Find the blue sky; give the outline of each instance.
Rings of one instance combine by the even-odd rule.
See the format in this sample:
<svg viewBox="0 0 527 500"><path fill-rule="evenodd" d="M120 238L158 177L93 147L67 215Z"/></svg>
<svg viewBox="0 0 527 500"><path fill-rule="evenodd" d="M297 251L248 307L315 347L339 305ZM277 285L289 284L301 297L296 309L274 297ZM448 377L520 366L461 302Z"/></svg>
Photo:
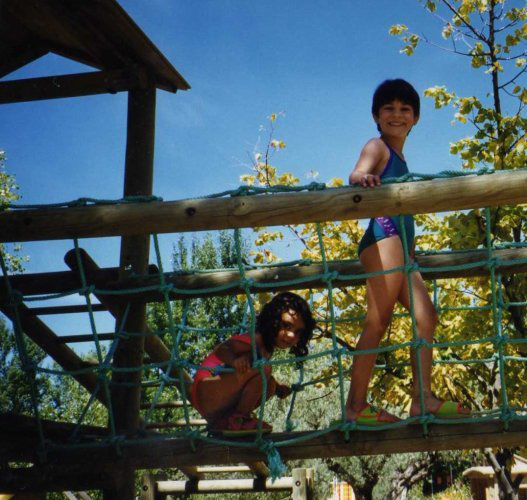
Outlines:
<svg viewBox="0 0 527 500"><path fill-rule="evenodd" d="M280 0L253 2L238 0L121 0L120 4L191 85L191 90L174 94L158 91L157 108L154 194L168 200L202 196L238 187L240 174L248 173L249 158L260 136L264 141L267 133L260 130L271 113L284 112L277 124L276 136L288 145L274 157L277 166L298 176L303 184L312 181L305 176L311 170L318 171L321 183L333 177L347 178L363 144L377 133L370 114L371 96L376 85L386 78L402 77L413 83L421 95L428 86L444 85L462 95L472 95L484 86L486 75L470 68L466 60L425 44L410 58L399 53L402 43L387 33L392 24L405 23L414 31L438 40L440 23L413 0L352 1ZM113 199L122 197L125 147L126 93L120 94L3 105L0 126L0 149L7 153L7 171L16 176L23 204L52 203L86 197ZM470 134L470 129L461 125L452 126L452 111L434 111L432 101L423 98L421 120L409 138L405 152L411 171L428 173L459 168L459 160L448 154L449 142ZM24 254L30 255L27 272L65 271L62 258L72 242L24 244ZM16 79L93 70L55 56L47 56L4 79ZM118 264L118 239L81 241L102 267ZM174 236L162 237L165 266L169 268L170 244ZM68 333L77 319L73 317L53 326Z"/></svg>

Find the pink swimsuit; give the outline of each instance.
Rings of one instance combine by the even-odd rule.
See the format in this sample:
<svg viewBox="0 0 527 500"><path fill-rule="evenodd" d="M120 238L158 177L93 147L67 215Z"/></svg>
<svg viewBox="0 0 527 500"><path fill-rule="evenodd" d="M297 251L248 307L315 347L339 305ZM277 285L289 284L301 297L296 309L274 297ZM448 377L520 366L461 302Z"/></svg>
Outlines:
<svg viewBox="0 0 527 500"><path fill-rule="evenodd" d="M213 376L212 370L221 366L226 366L213 352L202 361L201 366L205 369L199 369L195 374L191 392L191 403L203 416L203 412L198 403L197 393L198 383L205 378ZM246 344L251 345L251 336L248 334L242 334L231 337L231 339L239 341Z"/></svg>

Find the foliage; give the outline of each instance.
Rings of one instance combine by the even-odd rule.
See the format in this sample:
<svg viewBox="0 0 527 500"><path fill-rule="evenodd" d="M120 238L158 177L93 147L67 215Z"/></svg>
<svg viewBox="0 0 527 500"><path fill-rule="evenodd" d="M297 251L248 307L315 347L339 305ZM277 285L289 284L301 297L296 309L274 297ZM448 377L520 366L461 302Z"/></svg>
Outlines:
<svg viewBox="0 0 527 500"><path fill-rule="evenodd" d="M5 165L6 156L4 151L0 150L0 211L8 209L10 203L19 199L18 188L14 177L6 172ZM18 254L21 249L19 245L11 245L7 246L0 243L0 253L5 261L8 272L19 272L23 271L23 262L28 259L20 256Z"/></svg>
<svg viewBox="0 0 527 500"><path fill-rule="evenodd" d="M455 122L472 125L474 136L463 138L451 144L450 152L460 157L463 169L472 169L483 164L499 170L509 170L525 167L527 120L524 115L527 98L527 88L523 84L527 63L527 7L508 6L504 0L427 0L424 4L426 9L440 20L442 26L441 37L448 41L452 52L467 58L472 68L483 72L488 81L489 93L481 97L473 96L461 97L443 87L436 86L425 91L425 95L433 99L436 108L453 106ZM490 229L490 239L493 244L526 243L527 219L524 206L502 207L491 209L489 219L484 219L480 210L452 214L441 221L431 217L421 217L421 223L425 230L437 229L433 240L428 237L422 238L428 248L449 248L478 247L485 242L486 229ZM497 362L491 358L495 348L489 341L466 349L462 357L489 359L489 363L468 366L448 390L458 394L461 384L466 398L479 408L494 408L502 403L505 382L509 405L522 408L525 397L524 381L526 372L524 363L508 362L506 376L500 376ZM524 274L504 276L497 300L516 304L505 309L503 313L503 336L521 341L527 338L527 325L525 321L527 290L527 280ZM492 337L499 332L498 327L493 327L493 315L480 313L462 316L451 312L441 317L444 339L459 340L475 337L474 332L479 332L478 338ZM452 304L462 302L467 305L491 305L493 297L488 279L464 279L442 284L441 302ZM411 33L404 24L392 26L390 33L400 37L405 45L402 51L411 56L422 41L432 43L428 38ZM503 452L492 454L487 451L488 459L497 472L507 465ZM498 475L502 495L514 495L515 485ZM512 344L505 349L507 355L515 357L523 356L521 344Z"/></svg>
<svg viewBox="0 0 527 500"><path fill-rule="evenodd" d="M34 415L34 409L32 401L32 387L36 389L34 394L38 400L45 397L49 388L48 378L31 370L25 370L20 357L14 332L9 329L4 321L0 317L0 413L6 413ZM45 353L34 343L29 339L25 338L25 350L29 363L38 364L44 359Z"/></svg>

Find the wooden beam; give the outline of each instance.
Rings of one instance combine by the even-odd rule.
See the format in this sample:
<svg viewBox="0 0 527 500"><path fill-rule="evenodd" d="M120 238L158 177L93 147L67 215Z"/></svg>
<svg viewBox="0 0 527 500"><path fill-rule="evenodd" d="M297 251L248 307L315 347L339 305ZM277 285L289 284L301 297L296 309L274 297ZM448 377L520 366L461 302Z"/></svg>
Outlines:
<svg viewBox="0 0 527 500"><path fill-rule="evenodd" d="M327 282L323 280L324 268L320 262L308 265L280 266L245 271L246 279L253 281L252 291L262 290L275 292L284 290L317 289L327 288ZM165 274L165 284L174 286L175 290L169 293L170 300L212 296L243 294L246 290L240 286L240 272L227 270L210 273L182 276L170 273ZM417 255L416 259L425 280L481 276L489 275L487 250L476 250L471 252L454 252L446 254L428 255ZM154 288L161 282L158 276L138 277L108 286L111 291L151 288L151 291L131 292L115 300L157 302L163 302L164 296ZM364 285L365 281L363 267L358 260L328 262L328 272L337 273L332 285L339 287ZM505 274L527 272L527 248L492 250L492 256L504 262L498 268ZM469 264L470 268L462 268Z"/></svg>
<svg viewBox="0 0 527 500"><path fill-rule="evenodd" d="M71 343L94 342L94 334L81 334L79 335L67 335L63 336L63 335L59 337L59 341L64 344ZM118 336L114 333L98 333L97 336L98 341L111 341L113 340Z"/></svg>
<svg viewBox="0 0 527 500"><path fill-rule="evenodd" d="M186 493L184 494L215 493L229 493L279 491L291 491L294 485L292 477L282 477L275 480L269 479L219 479L180 481L156 481L156 489L157 493L163 494Z"/></svg>
<svg viewBox="0 0 527 500"><path fill-rule="evenodd" d="M477 250L469 252L453 252L448 254L426 255L417 255L416 259L425 280L430 280L488 275L486 250ZM204 274L182 275L176 273L164 273L165 282L176 289L170 293L170 299L182 299L190 296L177 290L192 291L191 297L202 297L224 295L232 295L245 292L237 284L240 278L239 271L226 270ZM323 288L328 285L316 277L324 272L322 264L316 262L308 265L297 265L289 267L272 267L246 271L246 277L259 285L265 284L265 290L270 291L290 290L310 288ZM24 295L36 295L68 292L80 286L77 271L19 275L9 276L12 287ZM101 290L122 290L136 288L153 287L159 285L159 277L156 273L156 267L151 265L149 272L152 276L143 276L117 283L117 268L100 269L85 251L81 249L81 258L88 277L88 283ZM359 261L354 260L328 262L328 271L338 273L338 279L333 282L338 286L356 286L364 283L364 278L345 278L346 275L361 275L364 271ZM505 274L527 272L527 264L514 262L527 260L527 248L493 250L492 256L506 263L498 268ZM132 298L148 302L164 300L163 296L155 291L126 295L126 301ZM108 295L98 294L97 299L105 302L93 305L94 310L109 310ZM87 312L86 306L59 306L56 312ZM66 254L65 260L72 269L77 269L75 251L72 250ZM54 308L31 308L35 315L54 313ZM1 286L2 278L0 278L0 302L7 300L5 288ZM234 285L223 290L202 292L202 290L223 287L230 283ZM290 285L280 285L276 282L306 280ZM468 264L473 266L469 269L451 269L457 266L461 268ZM113 308L118 307L113 296Z"/></svg>
<svg viewBox="0 0 527 500"><path fill-rule="evenodd" d="M166 233L234 228L271 226L335 220L357 219L404 214L431 213L489 206L522 204L527 202L527 171L508 171L491 174L385 185L372 189L355 187L331 188L321 191L233 197L227 198L211 198L166 202L100 205L81 207L38 210L11 210L0 214L0 242L14 242L160 233Z"/></svg>
<svg viewBox="0 0 527 500"><path fill-rule="evenodd" d="M60 467L49 465L36 466L24 468L19 467L0 469L0 490L4 493L37 493L87 490L98 489L115 489L119 487L120 471L111 464L100 465L93 463L83 469L71 464L64 464Z"/></svg>
<svg viewBox="0 0 527 500"><path fill-rule="evenodd" d="M499 421L476 423L469 422L465 424L430 424L427 436L419 424L388 430L352 431L347 442L344 433L336 431L314 436L308 432L274 433L265 438L275 443L282 459L286 461L303 459L436 451L463 449L478 449L484 447L506 447L523 446L527 439L527 421L511 421L506 431L503 423ZM266 460L265 454L252 446L246 446L250 438L239 438L244 447L235 446L236 439L230 444L209 443L179 438L164 438L156 442L135 440L121 443L118 451L112 445L95 447L91 443L58 450L49 449L47 455L51 463L60 468L64 464L76 464L81 468L93 463L103 465L121 462L137 469L170 468L189 466L235 464ZM19 460L34 461L38 453L38 447L24 446L17 455ZM10 457L0 457L6 461ZM299 441L291 444L292 439ZM24 458L19 457L23 452Z"/></svg>
<svg viewBox="0 0 527 500"><path fill-rule="evenodd" d="M66 371L76 371L84 369L91 365L82 360L74 351L60 341L60 337L55 334L50 328L31 312L32 311L23 304L17 305L17 313L11 306L4 304L0 304L0 309L11 321L15 322L17 314L24 332L29 337ZM93 372L87 372L71 375L92 394L97 388L97 375ZM96 398L104 404L106 404L102 389L96 392Z"/></svg>
<svg viewBox="0 0 527 500"><path fill-rule="evenodd" d="M63 314L84 313L88 313L89 309L87 305L73 305L69 306L56 306L38 307L34 307L30 308L31 313L37 316L44 315L59 315ZM92 304L91 307L92 312L101 312L108 310L101 304Z"/></svg>
<svg viewBox="0 0 527 500"><path fill-rule="evenodd" d="M24 415L5 413L0 413L0 464L3 461L24 461L28 458L27 449L35 449L38 447L39 435L36 418ZM39 419L45 438L57 443L67 442L76 430L76 436L80 439L93 439L108 435L108 430L102 427L85 425L80 425L77 430L77 424L67 422L53 421L45 419ZM36 460L38 457L32 457Z"/></svg>
<svg viewBox="0 0 527 500"><path fill-rule="evenodd" d="M148 83L144 70L119 69L121 70L102 71L74 74L6 81L0 82L0 104L23 102L49 99L75 97L108 93L115 93L143 87Z"/></svg>

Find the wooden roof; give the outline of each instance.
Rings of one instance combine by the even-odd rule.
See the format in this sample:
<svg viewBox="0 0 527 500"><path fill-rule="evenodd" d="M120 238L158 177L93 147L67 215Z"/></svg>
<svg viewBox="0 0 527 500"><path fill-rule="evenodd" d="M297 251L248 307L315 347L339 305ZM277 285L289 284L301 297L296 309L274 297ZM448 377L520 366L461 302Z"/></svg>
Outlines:
<svg viewBox="0 0 527 500"><path fill-rule="evenodd" d="M128 69L136 67L146 69L158 88L173 92L180 90L187 90L191 87L115 0L1 0L0 5L0 78L33 61L50 52L102 70Z"/></svg>

